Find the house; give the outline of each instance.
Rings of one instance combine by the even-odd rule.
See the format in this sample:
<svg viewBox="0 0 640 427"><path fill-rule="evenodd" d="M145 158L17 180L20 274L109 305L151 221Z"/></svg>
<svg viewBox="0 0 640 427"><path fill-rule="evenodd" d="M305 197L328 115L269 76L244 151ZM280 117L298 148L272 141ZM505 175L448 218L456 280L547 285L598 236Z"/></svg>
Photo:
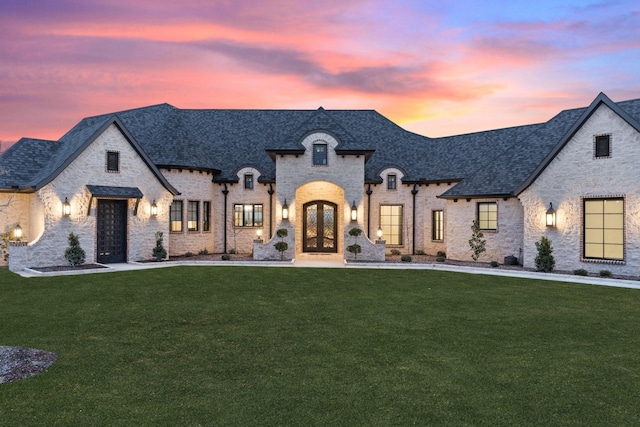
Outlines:
<svg viewBox="0 0 640 427"><path fill-rule="evenodd" d="M489 261L515 255L525 267L534 267L536 244L544 235L552 241L557 269L609 270L615 274L636 274L640 265L640 174L640 99L615 103L601 92L588 107L563 111L544 123L441 138L429 138L406 131L373 110L187 110L163 104L83 119L57 142L22 138L0 157L0 231L16 241L15 231L22 231L20 241L10 242L10 268L15 271L23 268L63 264L68 233L77 234L90 262L109 263L151 259L157 231L162 231L170 256L199 251L253 253L254 259L278 259L276 229L288 229L287 259L351 259L347 248L354 241L348 232L356 226L364 231L357 243L363 247L358 259L381 260L394 248L404 253L444 251L450 259L470 259L471 224L477 220L488 243L480 260Z"/></svg>

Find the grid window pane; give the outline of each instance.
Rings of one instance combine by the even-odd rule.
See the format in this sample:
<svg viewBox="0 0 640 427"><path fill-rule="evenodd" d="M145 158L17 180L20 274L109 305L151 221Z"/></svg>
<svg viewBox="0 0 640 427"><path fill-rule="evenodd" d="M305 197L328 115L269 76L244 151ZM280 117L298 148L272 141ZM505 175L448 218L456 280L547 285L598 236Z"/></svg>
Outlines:
<svg viewBox="0 0 640 427"><path fill-rule="evenodd" d="M253 174L246 174L244 177L244 188L247 189L252 189L254 188L253 183Z"/></svg>
<svg viewBox="0 0 640 427"><path fill-rule="evenodd" d="M107 171L110 172L119 172L119 152L108 151L107 154Z"/></svg>
<svg viewBox="0 0 640 427"><path fill-rule="evenodd" d="M183 217L182 219L183 211L183 201L173 201L170 208L170 232L182 232L183 228Z"/></svg>
<svg viewBox="0 0 640 427"><path fill-rule="evenodd" d="M480 228L486 230L497 230L497 203L493 202L482 202L477 204L478 214L478 220Z"/></svg>
<svg viewBox="0 0 640 427"><path fill-rule="evenodd" d="M614 198L610 199L584 199L584 219L583 223L584 247L584 257L611 260L624 260L624 199L620 198Z"/></svg>
<svg viewBox="0 0 640 427"><path fill-rule="evenodd" d="M327 144L313 144L313 165L327 165Z"/></svg>
<svg viewBox="0 0 640 427"><path fill-rule="evenodd" d="M397 176L394 174L391 174L387 175L387 180L388 190L395 190L397 187Z"/></svg>
<svg viewBox="0 0 640 427"><path fill-rule="evenodd" d="M237 227L262 227L263 223L263 205L259 204L253 205L234 205L234 225Z"/></svg>
<svg viewBox="0 0 640 427"><path fill-rule="evenodd" d="M382 205L380 208L380 225L383 232L383 235L388 244L393 245L403 245L402 236L402 225L403 217L402 213L403 209L402 205Z"/></svg>
<svg viewBox="0 0 640 427"><path fill-rule="evenodd" d="M187 217L187 221L188 231L198 231L199 227L198 228L199 222L199 201L188 201Z"/></svg>

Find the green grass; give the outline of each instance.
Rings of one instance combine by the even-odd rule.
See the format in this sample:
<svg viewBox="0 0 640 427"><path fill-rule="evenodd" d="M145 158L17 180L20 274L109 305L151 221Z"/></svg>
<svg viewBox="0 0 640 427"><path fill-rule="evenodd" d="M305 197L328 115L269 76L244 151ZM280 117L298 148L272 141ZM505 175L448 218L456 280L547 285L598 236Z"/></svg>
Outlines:
<svg viewBox="0 0 640 427"><path fill-rule="evenodd" d="M60 358L45 372L24 380L0 385L0 425L169 425L173 426L222 425L368 426L375 425L634 425L640 424L640 291L584 285L428 271L224 267L184 267L120 273L25 279L0 268L0 345L27 346L56 352Z"/></svg>

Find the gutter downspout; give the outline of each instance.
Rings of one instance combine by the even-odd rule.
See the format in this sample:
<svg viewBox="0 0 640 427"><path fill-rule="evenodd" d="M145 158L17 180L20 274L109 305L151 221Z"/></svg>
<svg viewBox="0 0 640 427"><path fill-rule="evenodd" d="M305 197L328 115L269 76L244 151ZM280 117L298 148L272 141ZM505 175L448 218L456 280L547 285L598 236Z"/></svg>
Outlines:
<svg viewBox="0 0 640 427"><path fill-rule="evenodd" d="M417 184L414 184L413 188L411 192L412 196L413 196L413 213L412 234L412 254L416 255L415 254L415 248L416 226L416 196L419 190L417 188Z"/></svg>
<svg viewBox="0 0 640 427"><path fill-rule="evenodd" d="M228 216L227 211L227 198L229 191L227 187L227 184L225 182L223 191L222 192L224 196L224 251L223 253L227 254L227 220Z"/></svg>
<svg viewBox="0 0 640 427"><path fill-rule="evenodd" d="M269 193L269 235L267 240L270 239L273 233L273 195L275 191L274 190L272 184L269 184L268 195Z"/></svg>
<svg viewBox="0 0 640 427"><path fill-rule="evenodd" d="M366 191L367 197L368 195L367 202L367 235L372 241L371 236L370 230L371 220L371 196L373 192L373 190L371 190L371 184L368 184L368 188Z"/></svg>

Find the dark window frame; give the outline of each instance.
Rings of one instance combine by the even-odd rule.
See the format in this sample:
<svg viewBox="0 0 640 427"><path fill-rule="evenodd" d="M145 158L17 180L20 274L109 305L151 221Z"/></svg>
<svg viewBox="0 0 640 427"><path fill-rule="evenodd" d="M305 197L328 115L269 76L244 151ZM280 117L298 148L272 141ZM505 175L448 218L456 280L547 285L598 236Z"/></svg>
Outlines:
<svg viewBox="0 0 640 427"><path fill-rule="evenodd" d="M476 208L476 219L478 222L481 230L486 231L498 231L498 205L495 201L493 202L478 202ZM491 206L495 206L495 210L490 209L486 209L487 216L493 214L495 217L495 219L491 218L483 219L481 214L486 210L482 208L484 207L488 208Z"/></svg>
<svg viewBox="0 0 640 427"><path fill-rule="evenodd" d="M254 175L249 173L244 175L244 189L251 190L255 189L254 188Z"/></svg>
<svg viewBox="0 0 640 427"><path fill-rule="evenodd" d="M170 207L170 219L169 223L170 229L170 233L182 233L184 229L184 223L183 225L184 217L183 211L184 207L184 204L182 200L174 200Z"/></svg>
<svg viewBox="0 0 640 427"><path fill-rule="evenodd" d="M395 174L388 174L387 177L387 189L390 190L396 190L397 188L397 175Z"/></svg>
<svg viewBox="0 0 640 427"><path fill-rule="evenodd" d="M313 166L328 166L328 144L324 143L313 143ZM318 150L322 147L322 151Z"/></svg>
<svg viewBox="0 0 640 427"><path fill-rule="evenodd" d="M612 146L611 141L611 134L602 134L594 136L594 159L600 159L611 158L611 150Z"/></svg>
<svg viewBox="0 0 640 427"><path fill-rule="evenodd" d="M259 228L263 227L264 219L264 210L262 204L234 204L233 208L234 210L234 227L242 228L247 227Z"/></svg>
<svg viewBox="0 0 640 427"><path fill-rule="evenodd" d="M611 197L592 197L582 199L582 257L583 261L612 263L623 264L626 259L626 207L625 198L621 196L613 196ZM597 203L603 201L602 218L602 227L593 227L587 228L587 215L599 216L599 213L587 213L587 203ZM593 245L600 244L600 242L589 242L587 236L587 230L602 230L602 252L603 256L594 256L587 253L587 245ZM622 210L621 214L613 213L606 214L604 204L608 201L622 201ZM622 250L622 258L609 258L604 256L607 245L620 245ZM606 227L606 223L607 215L621 215L622 219L622 228ZM622 244L611 243L611 240L607 240L606 235L606 230L622 231Z"/></svg>
<svg viewBox="0 0 640 427"><path fill-rule="evenodd" d="M383 237L386 241L388 246L403 246L404 242L403 236L404 216L404 204L381 204L379 207L379 224L383 232ZM392 217L392 215L383 215L383 208L387 207L391 208L396 207L400 208L399 219L399 223L390 225L383 224L383 217ZM390 233L385 230L388 227L392 227L396 228L397 233ZM397 241L392 239L397 236Z"/></svg>
<svg viewBox="0 0 640 427"><path fill-rule="evenodd" d="M432 240L437 241L444 241L444 210L432 210Z"/></svg>
<svg viewBox="0 0 640 427"><path fill-rule="evenodd" d="M203 201L202 227L203 232L210 232L211 230L211 201Z"/></svg>
<svg viewBox="0 0 640 427"><path fill-rule="evenodd" d="M111 173L120 173L120 151L107 151L106 154L105 164L105 168L106 172Z"/></svg>
<svg viewBox="0 0 640 427"><path fill-rule="evenodd" d="M199 231L200 227L199 223L200 221L200 201L189 200L187 203L187 231L191 232L195 232Z"/></svg>

